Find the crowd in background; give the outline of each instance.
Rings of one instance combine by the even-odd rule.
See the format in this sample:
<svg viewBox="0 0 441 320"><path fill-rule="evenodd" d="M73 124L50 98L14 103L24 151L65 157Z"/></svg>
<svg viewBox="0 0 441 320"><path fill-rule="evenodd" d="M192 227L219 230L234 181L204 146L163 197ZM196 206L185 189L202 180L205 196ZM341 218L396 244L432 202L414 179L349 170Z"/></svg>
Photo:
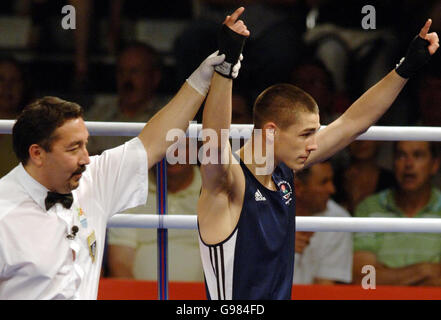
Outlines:
<svg viewBox="0 0 441 320"><path fill-rule="evenodd" d="M157 6L155 1L89 0L69 1L22 0L0 2L0 23L7 31L7 36L0 36L0 119L13 119L34 98L51 95L78 102L85 110L85 120L146 122L162 107L203 59L216 50L218 26L226 14L241 5L247 7L243 17L251 34L245 45L240 75L234 82L232 124L252 124L252 105L259 92L273 84L284 82L298 86L310 94L319 104L321 125L327 125L344 112L360 95L394 68L406 51L407 46L429 17L433 20L431 30L441 33L441 1L353 0L245 0L196 0L166 1ZM298 216L381 217L441 218L441 176L439 172L440 156L438 144L420 141L408 142L356 141L329 160L299 173L296 178ZM377 268L377 284L412 285L441 285L441 238L439 234L379 233L297 232L294 283L360 283L362 265L371 264ZM379 120L378 125L421 126L441 126L441 58L436 54L426 69L411 79L385 116ZM155 280L156 276L156 230L136 229L111 229L108 234L107 258L103 270L103 276ZM170 281L203 281L196 230L169 230ZM195 214L201 181L198 165L167 165L169 214ZM11 135L0 135L0 176L6 174L18 163L12 150ZM89 140L89 151L92 156L126 141L131 137L94 137ZM130 213L156 213L154 172L152 172L147 206L131 209ZM63 30L61 7L71 4L76 10L76 29ZM361 22L366 15L361 9L368 4L375 8L375 29L363 29ZM202 108L195 120L201 122Z"/></svg>

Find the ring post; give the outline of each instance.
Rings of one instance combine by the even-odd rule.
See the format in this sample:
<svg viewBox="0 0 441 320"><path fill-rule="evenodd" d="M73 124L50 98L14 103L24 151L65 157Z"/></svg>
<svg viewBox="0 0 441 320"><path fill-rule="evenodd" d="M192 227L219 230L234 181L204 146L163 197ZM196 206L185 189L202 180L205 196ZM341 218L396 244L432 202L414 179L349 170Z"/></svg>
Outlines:
<svg viewBox="0 0 441 320"><path fill-rule="evenodd" d="M167 241L168 235L167 229L163 227L163 218L167 213L167 173L166 175L167 165L165 158L156 164L157 176L157 202L157 213L159 216L159 227L157 231L158 265L158 273L157 277L158 289L158 300L168 300L168 266L167 262L168 256L168 245Z"/></svg>

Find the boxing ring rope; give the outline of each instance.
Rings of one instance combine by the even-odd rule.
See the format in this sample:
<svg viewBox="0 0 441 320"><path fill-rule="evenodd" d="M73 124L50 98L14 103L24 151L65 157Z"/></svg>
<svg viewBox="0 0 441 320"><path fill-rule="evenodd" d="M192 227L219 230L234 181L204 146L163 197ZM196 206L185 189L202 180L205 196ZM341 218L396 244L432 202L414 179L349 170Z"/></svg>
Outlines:
<svg viewBox="0 0 441 320"><path fill-rule="evenodd" d="M296 219L296 231L335 232L407 232L430 233L441 233L441 219L437 218L396 218L374 217L359 218L355 217L324 217L298 216ZM177 214L164 216L147 214L117 214L110 219L108 223L108 228L154 228L177 229L197 229L197 215L181 215Z"/></svg>
<svg viewBox="0 0 441 320"><path fill-rule="evenodd" d="M157 164L157 214L116 214L108 222L108 228L158 228L158 299L163 300L168 299L167 234L167 229L173 228L184 229L197 229L197 215L167 215L167 191L166 160L164 159ZM441 233L441 219L431 218L366 218L344 217L303 217L296 217L296 231L372 232L422 232ZM372 126L356 140L369 140L392 141L408 140L419 141L441 141L441 127ZM146 123L108 122L86 121L86 125L91 135L106 136L137 136ZM230 137L234 139L242 138L247 139L251 136L253 125L238 125L232 124L230 128ZM191 138L198 138L202 128L201 124L191 122L187 131L187 136ZM15 120L0 120L0 134L11 134Z"/></svg>
<svg viewBox="0 0 441 320"><path fill-rule="evenodd" d="M441 141L441 127L429 127L417 126L413 127L405 126L372 126L364 133L357 138L357 140L369 140L392 141L406 140L421 141ZM140 132L146 123L134 122L112 122L86 121L86 125L91 135L104 136L137 136ZM241 138L246 139L250 137L253 125L241 124L232 124L230 128L231 133L230 137L234 139ZM202 124L191 122L186 134L191 138L197 138L202 128ZM11 134L12 128L15 120L0 120L0 134ZM327 126L321 126L322 129Z"/></svg>

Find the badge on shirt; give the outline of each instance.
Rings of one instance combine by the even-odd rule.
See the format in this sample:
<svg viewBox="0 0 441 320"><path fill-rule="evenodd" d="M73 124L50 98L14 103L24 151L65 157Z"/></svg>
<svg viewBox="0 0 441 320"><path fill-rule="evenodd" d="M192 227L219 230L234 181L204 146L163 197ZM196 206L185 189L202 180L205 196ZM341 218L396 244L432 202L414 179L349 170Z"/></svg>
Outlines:
<svg viewBox="0 0 441 320"><path fill-rule="evenodd" d="M282 196L285 201L285 205L289 205L292 200L292 190L291 186L288 181L282 180L277 184L279 188L282 193Z"/></svg>
<svg viewBox="0 0 441 320"><path fill-rule="evenodd" d="M87 238L88 245L89 249L89 253L92 259L92 263L96 262L95 261L96 253L96 240L95 233L93 230L92 232Z"/></svg>
<svg viewBox="0 0 441 320"><path fill-rule="evenodd" d="M83 208L77 208L78 216L78 218L83 228L87 228L88 225L86 216L85 215L83 210L81 209Z"/></svg>

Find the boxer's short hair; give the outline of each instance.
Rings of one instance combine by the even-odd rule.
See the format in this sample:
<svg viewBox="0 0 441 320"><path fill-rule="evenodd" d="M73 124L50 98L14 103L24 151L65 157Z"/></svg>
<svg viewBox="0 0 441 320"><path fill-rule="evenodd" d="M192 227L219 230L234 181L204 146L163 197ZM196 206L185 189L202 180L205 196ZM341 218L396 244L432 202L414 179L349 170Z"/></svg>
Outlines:
<svg viewBox="0 0 441 320"><path fill-rule="evenodd" d="M12 133L13 139L13 148L16 155L20 162L26 164L29 159L29 147L33 144L38 144L47 152L51 151L52 144L56 137L54 135L55 130L63 125L68 120L79 118L83 118L83 110L78 104L61 99L56 97L46 96L31 103L25 107L18 117L13 127Z"/></svg>
<svg viewBox="0 0 441 320"><path fill-rule="evenodd" d="M319 109L315 100L307 93L303 90L293 85L284 83L271 86L263 91L257 98L253 107L253 117L254 127L257 129L261 129L265 123L272 121L283 130L294 124L299 113L302 112L318 113Z"/></svg>

